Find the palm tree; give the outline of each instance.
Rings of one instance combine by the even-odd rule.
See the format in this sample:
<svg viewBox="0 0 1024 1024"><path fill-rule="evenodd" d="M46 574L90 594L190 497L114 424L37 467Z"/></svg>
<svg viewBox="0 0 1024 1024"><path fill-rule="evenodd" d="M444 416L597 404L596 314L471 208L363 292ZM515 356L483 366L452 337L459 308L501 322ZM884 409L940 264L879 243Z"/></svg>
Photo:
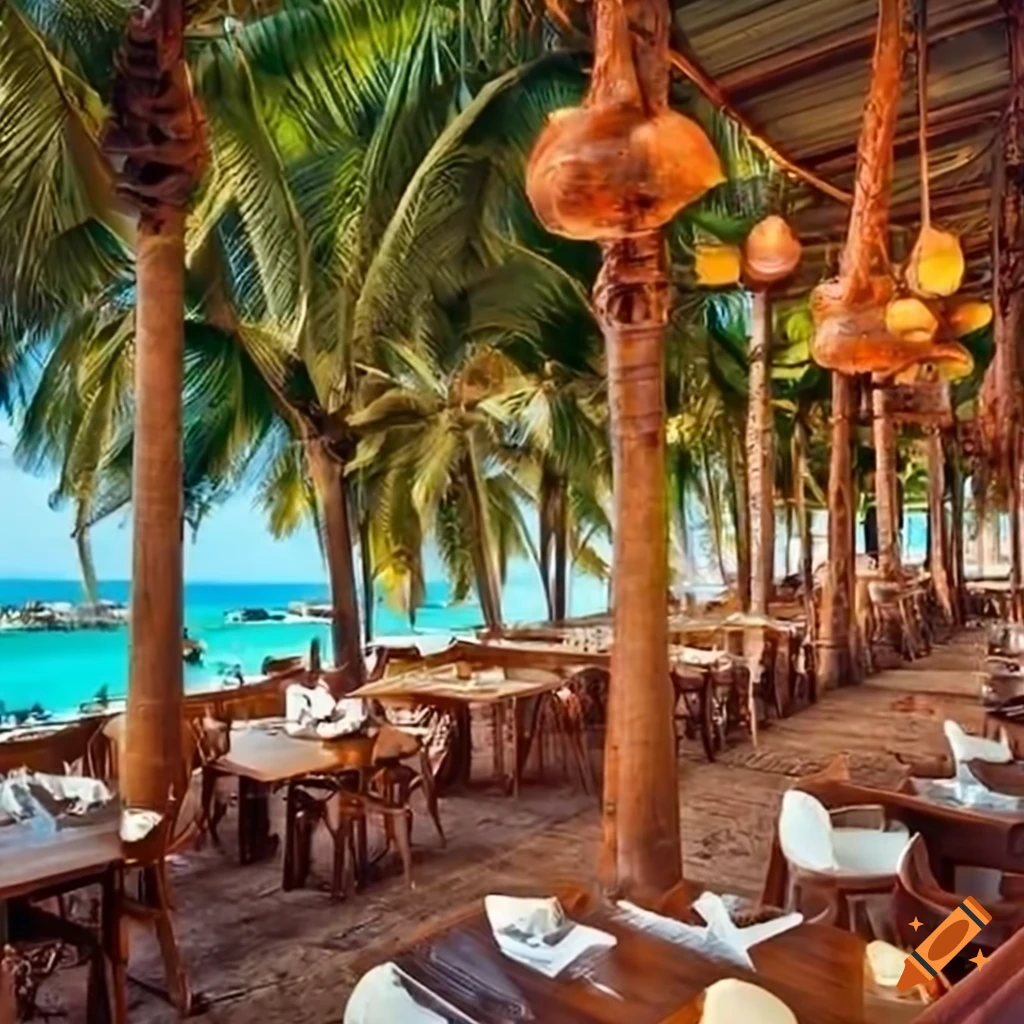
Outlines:
<svg viewBox="0 0 1024 1024"><path fill-rule="evenodd" d="M131 626L125 796L128 805L164 811L170 787L180 784L182 671L182 402L185 293L185 216L190 199L209 156L204 119L194 98L184 58L184 0L156 0L136 6L126 27L112 90L111 117L101 142L106 152L121 162L118 190L138 211L136 248L135 367Z"/></svg>

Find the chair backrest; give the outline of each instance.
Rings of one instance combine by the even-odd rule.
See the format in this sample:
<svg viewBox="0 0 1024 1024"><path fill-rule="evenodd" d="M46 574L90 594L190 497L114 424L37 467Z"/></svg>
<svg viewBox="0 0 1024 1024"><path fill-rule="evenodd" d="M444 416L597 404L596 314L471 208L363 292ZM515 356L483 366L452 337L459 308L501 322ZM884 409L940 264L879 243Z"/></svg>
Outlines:
<svg viewBox="0 0 1024 1024"><path fill-rule="evenodd" d="M1004 732L999 741L968 735L959 724L951 719L944 722L944 731L959 772L961 764L973 760L987 761L993 763L1007 763L1013 760L1012 752Z"/></svg>
<svg viewBox="0 0 1024 1024"><path fill-rule="evenodd" d="M560 682L563 677L557 672L551 670L524 666L506 666L503 670L504 678L539 684L554 684Z"/></svg>
<svg viewBox="0 0 1024 1024"><path fill-rule="evenodd" d="M784 793L778 826L779 839L783 854L792 866L808 871L822 873L833 872L837 867L833 844L831 819L828 811L815 797L799 790L790 790Z"/></svg>
<svg viewBox="0 0 1024 1024"><path fill-rule="evenodd" d="M175 819L168 823L164 833L169 851L181 848L194 832L201 807L191 785L194 772L230 751L230 724L215 719L208 714L200 718L190 718L183 724L181 772L169 797L167 813ZM122 714L110 719L91 741L88 756L90 771L94 776L116 784L123 778L126 747L126 716Z"/></svg>

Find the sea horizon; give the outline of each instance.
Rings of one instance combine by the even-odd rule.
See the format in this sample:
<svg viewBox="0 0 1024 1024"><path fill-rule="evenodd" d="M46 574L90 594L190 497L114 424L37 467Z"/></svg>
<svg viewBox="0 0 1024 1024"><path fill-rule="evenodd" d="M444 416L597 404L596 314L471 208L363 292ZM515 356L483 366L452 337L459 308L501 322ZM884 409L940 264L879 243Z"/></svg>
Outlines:
<svg viewBox="0 0 1024 1024"><path fill-rule="evenodd" d="M331 599L327 580L283 582L216 581L185 579L183 591L183 623L190 636L206 645L202 665L184 665L186 691L209 689L235 681L238 671L248 678L260 674L264 658L306 654L313 639L318 639L328 659L331 651L330 623L321 621L289 623L227 623L224 615L243 608L285 609L290 602L326 602ZM103 690L115 701L127 694L128 628L124 625L108 629L79 629L71 631L0 631L0 702L9 713L39 704L56 715L71 712ZM441 646L454 634L479 628L484 620L476 598L452 603L447 579L427 580L425 604L417 610L414 624L379 598L373 608L375 638L420 637L425 646ZM0 578L0 608L23 606L28 601L83 603L84 595L80 578L6 576ZM503 616L508 623L538 621L547 617L546 603L537 569L526 562L511 566L503 593ZM606 584L574 574L570 589L570 607L573 614L586 614L607 608ZM99 581L96 597L125 604L129 601L130 579Z"/></svg>

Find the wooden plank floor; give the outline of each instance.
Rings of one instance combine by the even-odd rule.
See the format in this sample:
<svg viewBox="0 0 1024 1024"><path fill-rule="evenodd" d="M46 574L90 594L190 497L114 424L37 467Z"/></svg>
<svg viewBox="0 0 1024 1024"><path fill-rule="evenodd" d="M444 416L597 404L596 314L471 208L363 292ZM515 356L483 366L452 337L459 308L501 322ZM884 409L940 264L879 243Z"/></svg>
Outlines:
<svg viewBox="0 0 1024 1024"><path fill-rule="evenodd" d="M211 1003L201 1019L216 1022L338 1022L355 979L351 965L358 954L456 905L512 885L535 885L539 893L558 881L593 877L600 829L596 803L567 787L528 787L519 801L484 793L447 799L442 810L450 845L441 851L428 824L418 818L412 893L393 875L346 903L332 906L321 891L280 892L278 863L238 868L224 854L205 849L173 865L179 934L194 985ZM763 731L759 750L740 742L708 765L694 748L683 751L679 775L685 869L690 877L719 879L732 891L751 894L759 892L780 795L794 778L822 767L835 753L848 752L856 778L885 784L898 778L899 769L889 750L926 755L943 750L942 720L951 715L973 730L980 726L977 670L984 640L980 632L968 632L913 665L876 676L862 686L828 693L817 705ZM172 1022L172 1011L138 987L132 985L130 1014L132 1022ZM139 934L132 948L132 972L154 983L162 981L153 939ZM65 978L54 989L73 1019L81 1019ZM222 831L230 837L230 818Z"/></svg>

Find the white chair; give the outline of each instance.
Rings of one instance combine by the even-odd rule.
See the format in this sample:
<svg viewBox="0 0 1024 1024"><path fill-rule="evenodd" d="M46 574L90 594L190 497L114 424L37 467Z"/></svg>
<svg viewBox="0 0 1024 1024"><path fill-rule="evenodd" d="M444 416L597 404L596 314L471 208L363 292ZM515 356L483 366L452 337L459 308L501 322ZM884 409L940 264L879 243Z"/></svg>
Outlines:
<svg viewBox="0 0 1024 1024"><path fill-rule="evenodd" d="M843 808L831 812L813 796L800 790L790 790L784 794L778 825L779 842L789 870L789 908L795 907L801 891L806 889L830 895L829 906L820 919L845 919L852 929L855 925L855 905L861 898L890 892L895 883L900 858L910 839L906 826L899 822L886 822L883 807L874 805Z"/></svg>
<svg viewBox="0 0 1024 1024"><path fill-rule="evenodd" d="M444 1024L445 1018L417 1002L411 995L403 983L404 977L393 963L387 962L372 969L360 979L350 997L343 1018L344 1024ZM415 986L410 978L406 983Z"/></svg>
<svg viewBox="0 0 1024 1024"><path fill-rule="evenodd" d="M1001 731L999 740L994 740L967 734L959 724L953 720L945 720L944 731L957 767L957 773L960 774L960 766L971 760L978 760L997 764L1010 763L1013 759L1013 755L1005 730Z"/></svg>

